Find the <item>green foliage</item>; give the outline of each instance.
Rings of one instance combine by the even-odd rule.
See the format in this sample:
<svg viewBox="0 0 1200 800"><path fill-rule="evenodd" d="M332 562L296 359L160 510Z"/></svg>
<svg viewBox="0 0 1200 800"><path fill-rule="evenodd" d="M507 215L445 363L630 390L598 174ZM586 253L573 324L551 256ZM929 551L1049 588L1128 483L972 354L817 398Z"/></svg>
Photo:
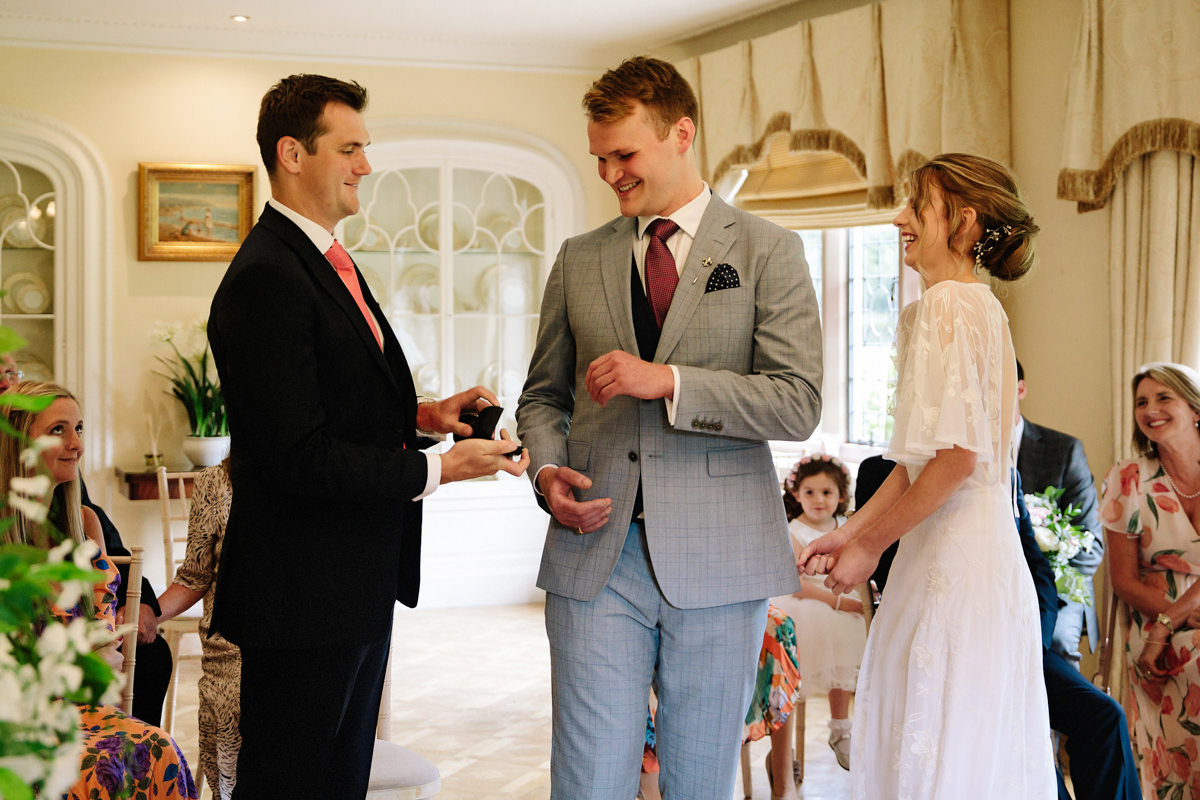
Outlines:
<svg viewBox="0 0 1200 800"><path fill-rule="evenodd" d="M167 342L173 352L173 357L158 356L159 362L163 364L169 372L155 372L171 383L170 393L182 404L187 414L191 433L196 436L228 436L228 425L225 405L220 384L212 379L211 351L207 344L198 356L188 357L182 354L172 339Z"/></svg>

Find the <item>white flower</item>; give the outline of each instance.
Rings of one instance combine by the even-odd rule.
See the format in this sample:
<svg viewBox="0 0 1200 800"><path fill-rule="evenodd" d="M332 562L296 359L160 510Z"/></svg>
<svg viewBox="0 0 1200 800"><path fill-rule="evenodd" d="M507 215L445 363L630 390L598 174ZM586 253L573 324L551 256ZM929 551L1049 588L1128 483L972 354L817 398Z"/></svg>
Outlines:
<svg viewBox="0 0 1200 800"><path fill-rule="evenodd" d="M14 476L10 479L10 490L29 497L39 498L44 496L50 491L52 484L49 475L41 474L30 477Z"/></svg>
<svg viewBox="0 0 1200 800"><path fill-rule="evenodd" d="M171 342L181 334L181 327L178 322L166 323L158 320L155 324L150 336L152 343L167 344Z"/></svg>
<svg viewBox="0 0 1200 800"><path fill-rule="evenodd" d="M7 669L0 669L0 697L5 697L6 701L0 704L0 722L20 722L24 721L16 700L21 696L22 688L15 673Z"/></svg>
<svg viewBox="0 0 1200 800"><path fill-rule="evenodd" d="M41 523L45 521L47 514L47 507L38 502L28 499L10 491L8 498L8 504L30 520L35 523Z"/></svg>
<svg viewBox="0 0 1200 800"><path fill-rule="evenodd" d="M1060 543L1056 535L1047 528L1042 526L1035 525L1033 529L1035 538L1041 552L1046 553L1055 552L1059 550Z"/></svg>
<svg viewBox="0 0 1200 800"><path fill-rule="evenodd" d="M79 761L82 748L82 734L77 723L64 738L61 745L56 749L54 759L51 763L52 769L44 780L41 793L42 797L58 797L65 794L79 778ZM73 707L71 711L78 714Z"/></svg>
<svg viewBox="0 0 1200 800"><path fill-rule="evenodd" d="M1080 549L1080 543L1073 539L1068 538L1060 543L1059 551L1063 559L1069 560L1079 553Z"/></svg>
<svg viewBox="0 0 1200 800"><path fill-rule="evenodd" d="M60 657L66 652L70 642L66 627L60 623L54 622L47 625L37 640L37 650L42 659L47 659L53 657Z"/></svg>
<svg viewBox="0 0 1200 800"><path fill-rule="evenodd" d="M50 563L60 563L65 559L66 555L72 551L74 547L74 541L67 539L54 547L48 552L47 561Z"/></svg>
<svg viewBox="0 0 1200 800"><path fill-rule="evenodd" d="M92 559L99 553L100 549L98 545L89 539L85 539L84 541L78 544L73 554L73 560L76 566L82 569L89 569L92 565Z"/></svg>
<svg viewBox="0 0 1200 800"><path fill-rule="evenodd" d="M47 691L56 696L70 693L79 689L82 683L83 675L83 670L75 664L61 661L47 665L43 663L41 671L42 681Z"/></svg>

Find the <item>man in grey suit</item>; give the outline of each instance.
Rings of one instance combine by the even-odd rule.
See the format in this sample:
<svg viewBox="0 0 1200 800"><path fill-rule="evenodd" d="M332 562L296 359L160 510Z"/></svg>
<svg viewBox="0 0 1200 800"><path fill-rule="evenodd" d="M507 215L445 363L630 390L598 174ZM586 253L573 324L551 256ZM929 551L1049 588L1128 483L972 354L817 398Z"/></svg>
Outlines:
<svg viewBox="0 0 1200 800"><path fill-rule="evenodd" d="M553 696L552 798L556 800L628 799L636 795L651 681L659 699L655 731L665 797L726 800L733 792L737 757L770 597L800 588L767 440L803 440L811 434L820 416L821 336L817 307L799 236L726 205L701 179L694 152L698 103L686 81L667 62L638 57L603 75L585 95L589 143L601 177L618 195L622 217L563 244L546 283L537 341L517 414L519 436L529 450L538 500L552 515L537 584L547 591L546 624L551 649Z"/></svg>
<svg viewBox="0 0 1200 800"><path fill-rule="evenodd" d="M1078 668L1081 658L1079 647L1085 624L1091 641L1096 641L1099 631L1096 616L1092 578L1103 559L1104 542L1097 515L1098 509L1096 486L1081 441L1065 433L1041 426L1018 415L1020 433L1017 465L1025 492L1040 492L1051 486L1065 489L1059 501L1060 507L1076 506L1079 510L1073 522L1097 536L1090 551L1081 551L1069 561L1086 577L1087 593L1093 600L1088 606L1059 597L1059 607L1051 648ZM1024 398L1027 392L1022 364L1018 360L1018 402Z"/></svg>

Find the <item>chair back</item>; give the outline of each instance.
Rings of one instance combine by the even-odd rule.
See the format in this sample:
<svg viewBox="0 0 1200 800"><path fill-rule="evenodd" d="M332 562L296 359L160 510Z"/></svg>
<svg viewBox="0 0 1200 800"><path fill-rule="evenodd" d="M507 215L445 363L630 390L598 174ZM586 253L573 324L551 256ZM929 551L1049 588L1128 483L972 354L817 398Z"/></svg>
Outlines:
<svg viewBox="0 0 1200 800"><path fill-rule="evenodd" d="M197 477L199 472L168 472L165 467L160 466L157 470L157 478L163 536L164 572L165 583L169 585L173 580L177 568L182 561L186 551L187 535L187 524L190 512L190 500L187 495L187 480ZM176 527L175 523L183 523Z"/></svg>
<svg viewBox="0 0 1200 800"><path fill-rule="evenodd" d="M127 631L124 636L122 673L125 681L122 693L122 709L128 714L132 714L132 705L134 693L134 681L136 668L137 634L140 618L143 566L143 548L139 546L131 546L129 556L108 556L109 560L116 564L125 564L129 565L124 627Z"/></svg>

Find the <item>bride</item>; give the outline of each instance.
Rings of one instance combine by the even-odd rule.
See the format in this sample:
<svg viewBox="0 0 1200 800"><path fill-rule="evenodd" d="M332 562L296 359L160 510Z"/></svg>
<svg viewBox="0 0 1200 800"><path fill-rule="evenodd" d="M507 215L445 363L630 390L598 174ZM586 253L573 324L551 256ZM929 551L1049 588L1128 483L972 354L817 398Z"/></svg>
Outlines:
<svg viewBox="0 0 1200 800"><path fill-rule="evenodd" d="M1015 358L1005 312L982 278L985 273L1004 281L1019 279L1032 265L1035 226L1007 170L986 158L946 153L913 172L911 200L895 219L904 243L904 262L924 279L924 295L902 311L897 334L897 382L893 404L894 429L887 456L898 464L872 499L841 528L811 543L797 562L807 575L825 573L828 588L843 593L868 579L885 547L900 540L880 609L872 625L858 683L852 742L852 791L855 799L1053 799L1057 794L1041 661L1038 607L1014 524L1009 441L1016 412Z"/></svg>

